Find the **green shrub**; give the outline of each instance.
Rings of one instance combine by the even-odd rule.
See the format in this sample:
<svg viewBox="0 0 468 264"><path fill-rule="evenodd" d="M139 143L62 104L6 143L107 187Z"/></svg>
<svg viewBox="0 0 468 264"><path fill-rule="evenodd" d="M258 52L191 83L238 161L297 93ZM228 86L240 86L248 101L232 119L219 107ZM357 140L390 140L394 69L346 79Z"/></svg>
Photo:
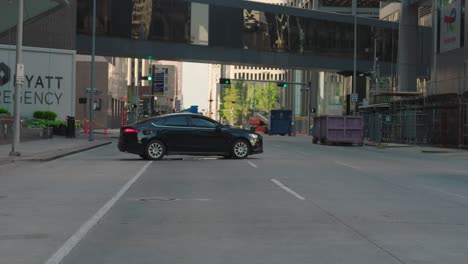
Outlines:
<svg viewBox="0 0 468 264"><path fill-rule="evenodd" d="M66 122L61 120L58 120L54 121L48 121L47 124L49 127L53 127L57 128L61 126L66 126Z"/></svg>
<svg viewBox="0 0 468 264"><path fill-rule="evenodd" d="M33 113L33 117L36 119L43 119L43 112L45 111L34 111Z"/></svg>
<svg viewBox="0 0 468 264"><path fill-rule="evenodd" d="M0 109L0 114L5 114L10 115L10 113L7 109L1 108Z"/></svg>
<svg viewBox="0 0 468 264"><path fill-rule="evenodd" d="M28 121L27 126L29 128L44 128L48 127L47 121L42 119L33 119Z"/></svg>
<svg viewBox="0 0 468 264"><path fill-rule="evenodd" d="M37 119L51 120L55 120L57 116L57 114L51 111L36 111L33 113L33 117Z"/></svg>

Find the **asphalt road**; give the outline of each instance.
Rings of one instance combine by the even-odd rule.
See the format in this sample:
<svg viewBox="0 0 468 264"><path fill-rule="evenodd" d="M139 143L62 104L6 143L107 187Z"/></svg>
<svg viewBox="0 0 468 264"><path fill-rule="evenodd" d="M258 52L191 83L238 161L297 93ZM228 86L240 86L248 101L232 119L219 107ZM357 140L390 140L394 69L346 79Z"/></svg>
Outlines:
<svg viewBox="0 0 468 264"><path fill-rule="evenodd" d="M102 219L98 218L88 233L76 236L78 244L72 249L65 238L56 239L48 252L49 258L55 251L64 256L63 263L115 264L142 263L180 264L243 263L360 263L468 263L468 176L467 155L435 154L423 154L411 148L385 149L312 145L307 137L277 137L265 138L265 154L252 156L247 160L228 160L211 158L173 157L157 162L140 161L137 156L118 153L115 144L64 158L50 165L71 169L81 165L97 179L115 177L114 188L107 188L94 181L82 195L92 196L104 189L98 201L77 219L72 217L74 225L69 224L67 234L71 235L97 212L107 201L115 199ZM36 169L52 169L38 165ZM44 263L46 259L31 263Z"/></svg>

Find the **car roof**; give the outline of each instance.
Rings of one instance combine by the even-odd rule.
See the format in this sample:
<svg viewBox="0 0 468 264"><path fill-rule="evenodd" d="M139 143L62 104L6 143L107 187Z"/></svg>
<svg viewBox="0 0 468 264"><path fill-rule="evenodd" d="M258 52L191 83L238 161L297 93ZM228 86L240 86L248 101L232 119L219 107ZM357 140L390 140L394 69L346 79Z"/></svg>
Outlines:
<svg viewBox="0 0 468 264"><path fill-rule="evenodd" d="M177 112L179 113L174 113L166 114L158 116L158 117L162 117L179 116L203 116L203 115L187 112Z"/></svg>

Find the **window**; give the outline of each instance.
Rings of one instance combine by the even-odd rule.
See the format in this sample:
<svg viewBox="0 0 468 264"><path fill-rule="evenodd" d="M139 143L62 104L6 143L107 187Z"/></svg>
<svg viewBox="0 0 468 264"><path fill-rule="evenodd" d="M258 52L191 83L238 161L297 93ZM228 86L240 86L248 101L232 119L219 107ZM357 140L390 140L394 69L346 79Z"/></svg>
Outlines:
<svg viewBox="0 0 468 264"><path fill-rule="evenodd" d="M147 118L145 119L144 119L138 122L136 122L136 124L140 124L153 125L162 125L165 120L166 119L158 118Z"/></svg>
<svg viewBox="0 0 468 264"><path fill-rule="evenodd" d="M216 126L216 124L211 121L208 120L203 118L196 117L192 117L192 126L195 127L213 128L217 127Z"/></svg>
<svg viewBox="0 0 468 264"><path fill-rule="evenodd" d="M167 117L165 122L164 125L169 126L176 126L181 127L188 126L187 119L185 116L175 116L171 117Z"/></svg>
<svg viewBox="0 0 468 264"><path fill-rule="evenodd" d="M153 119L149 121L149 124L153 126L159 126L163 124L164 123L164 119Z"/></svg>

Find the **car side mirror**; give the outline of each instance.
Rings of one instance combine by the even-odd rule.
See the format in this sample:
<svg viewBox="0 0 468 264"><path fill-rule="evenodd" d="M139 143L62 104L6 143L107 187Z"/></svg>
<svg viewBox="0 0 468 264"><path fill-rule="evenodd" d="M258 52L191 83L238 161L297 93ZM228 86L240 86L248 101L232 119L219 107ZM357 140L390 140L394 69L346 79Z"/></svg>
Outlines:
<svg viewBox="0 0 468 264"><path fill-rule="evenodd" d="M219 123L217 126L216 124L215 131L220 132L222 127Z"/></svg>

